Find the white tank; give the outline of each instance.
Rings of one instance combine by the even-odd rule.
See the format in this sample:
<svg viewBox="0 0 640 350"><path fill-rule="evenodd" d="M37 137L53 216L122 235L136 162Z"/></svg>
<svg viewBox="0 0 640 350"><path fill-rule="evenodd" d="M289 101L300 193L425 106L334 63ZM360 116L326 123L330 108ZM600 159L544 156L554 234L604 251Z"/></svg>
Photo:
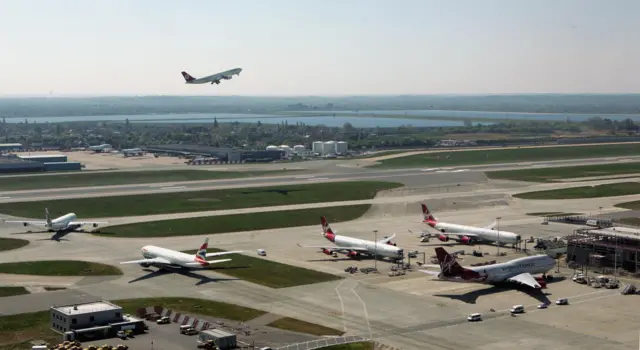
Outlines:
<svg viewBox="0 0 640 350"><path fill-rule="evenodd" d="M296 153L305 151L305 146L303 145L295 145L293 148L293 149Z"/></svg>
<svg viewBox="0 0 640 350"><path fill-rule="evenodd" d="M270 145L266 147L267 152L268 151L272 151L279 150L279 147L278 147L274 145Z"/></svg>
<svg viewBox="0 0 640 350"><path fill-rule="evenodd" d="M316 141L312 143L312 152L316 153L321 154L323 150L323 145L325 144L321 141Z"/></svg>
<svg viewBox="0 0 640 350"><path fill-rule="evenodd" d="M336 153L339 154L346 154L348 149L347 142L341 141L340 141L336 143Z"/></svg>
<svg viewBox="0 0 640 350"><path fill-rule="evenodd" d="M328 141L323 144L323 151L322 153L323 155L334 154L336 153L336 145L335 141Z"/></svg>
<svg viewBox="0 0 640 350"><path fill-rule="evenodd" d="M284 149L288 149L291 148L287 145L280 145L279 147L284 150Z"/></svg>

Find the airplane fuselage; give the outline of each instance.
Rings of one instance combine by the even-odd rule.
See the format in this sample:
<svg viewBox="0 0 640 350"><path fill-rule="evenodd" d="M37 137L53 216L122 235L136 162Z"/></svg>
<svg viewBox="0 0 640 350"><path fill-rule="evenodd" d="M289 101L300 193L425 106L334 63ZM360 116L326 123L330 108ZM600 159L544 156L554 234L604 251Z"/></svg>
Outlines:
<svg viewBox="0 0 640 350"><path fill-rule="evenodd" d="M367 250L371 255L376 255L396 259L401 259L403 256L403 249L397 247L389 244L383 243L377 243L373 241L365 240L360 239L351 237L336 235L334 239L334 243L339 247L361 247Z"/></svg>
<svg viewBox="0 0 640 350"><path fill-rule="evenodd" d="M230 70L200 78L185 82L187 84L197 84L214 83L224 79L230 79L234 75L238 75L243 70L240 68L236 68Z"/></svg>
<svg viewBox="0 0 640 350"><path fill-rule="evenodd" d="M502 244L517 244L522 239L519 235L512 232L468 226L449 223L443 223L439 222L434 225L429 225L442 233L458 234L464 237L464 233L477 235L477 239L471 239L476 240L494 242L499 242Z"/></svg>
<svg viewBox="0 0 640 350"><path fill-rule="evenodd" d="M442 277L440 274L439 278L452 281L467 282L494 283L503 282L509 278L523 273L538 274L544 274L555 267L556 261L547 255L535 255L537 256L526 257L515 259L507 262L490 265L474 267L467 267L464 269L476 272L480 276L476 278L466 279L458 277Z"/></svg>
<svg viewBox="0 0 640 350"><path fill-rule="evenodd" d="M77 217L75 213L70 213L52 220L50 225L48 228L52 230L59 230L74 229L78 227L70 227L69 223L77 220Z"/></svg>
<svg viewBox="0 0 640 350"><path fill-rule="evenodd" d="M164 259L170 262L169 266L171 266L187 268L187 267L193 269L195 266L186 266L185 263L193 263L195 260L193 254L188 254L173 250L155 246L151 245L148 245L141 248L141 254L145 259L160 258ZM140 264L144 267L151 266L155 264L150 264L146 265L142 263Z"/></svg>

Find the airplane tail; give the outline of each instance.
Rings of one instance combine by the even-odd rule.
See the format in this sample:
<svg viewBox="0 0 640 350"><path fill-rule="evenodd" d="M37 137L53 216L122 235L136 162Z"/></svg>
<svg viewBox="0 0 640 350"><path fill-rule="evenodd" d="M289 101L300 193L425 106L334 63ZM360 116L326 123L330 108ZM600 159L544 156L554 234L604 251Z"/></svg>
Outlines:
<svg viewBox="0 0 640 350"><path fill-rule="evenodd" d="M195 78L191 76L191 75L184 71L181 72L181 73L184 78L186 82L190 82L194 80L195 80Z"/></svg>
<svg viewBox="0 0 640 350"><path fill-rule="evenodd" d="M423 214L423 222L427 223L430 222L436 222L437 220L431 213L428 208L426 204L422 203L421 205Z"/></svg>
<svg viewBox="0 0 640 350"><path fill-rule="evenodd" d="M321 216L321 221L323 232L323 236L329 240L333 242L335 239L335 234L330 227L328 221L327 221L325 216Z"/></svg>
<svg viewBox="0 0 640 350"><path fill-rule="evenodd" d="M466 270L457 262L455 257L449 254L445 249L441 247L435 248L437 257L441 270L441 272L444 277L461 276Z"/></svg>
<svg viewBox="0 0 640 350"><path fill-rule="evenodd" d="M195 256L195 261L199 263L204 266L208 264L206 260L206 256L207 252L209 238L206 238L204 242L200 247L196 253Z"/></svg>
<svg viewBox="0 0 640 350"><path fill-rule="evenodd" d="M48 208L45 208L45 220L48 226L51 226L52 222Z"/></svg>

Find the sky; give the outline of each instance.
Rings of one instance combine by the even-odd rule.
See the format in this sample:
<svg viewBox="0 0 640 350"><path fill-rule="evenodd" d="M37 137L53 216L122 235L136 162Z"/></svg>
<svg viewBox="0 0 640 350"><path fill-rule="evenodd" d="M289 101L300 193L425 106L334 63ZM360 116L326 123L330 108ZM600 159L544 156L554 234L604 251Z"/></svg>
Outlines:
<svg viewBox="0 0 640 350"><path fill-rule="evenodd" d="M31 95L245 95L254 96L321 95L558 93L640 93L640 0L238 0L0 0L0 86L0 96ZM243 68L241 75L218 85L185 85L181 70L198 77L237 67Z"/></svg>

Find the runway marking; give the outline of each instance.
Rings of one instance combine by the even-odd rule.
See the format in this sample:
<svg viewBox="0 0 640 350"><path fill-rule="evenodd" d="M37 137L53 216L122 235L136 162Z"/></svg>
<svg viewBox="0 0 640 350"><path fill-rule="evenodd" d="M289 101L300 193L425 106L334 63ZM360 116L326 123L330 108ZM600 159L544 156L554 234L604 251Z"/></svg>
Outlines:
<svg viewBox="0 0 640 350"><path fill-rule="evenodd" d="M347 330L346 321L344 317L344 313L345 313L343 300L340 293L338 289L347 279L345 279L339 283L337 287L336 285L335 291L339 299L342 312L341 319L342 319L343 327L346 334Z"/></svg>
<svg viewBox="0 0 640 350"><path fill-rule="evenodd" d="M171 186L167 187L162 187L160 188L164 190L173 189L182 189L187 187L185 186Z"/></svg>
<svg viewBox="0 0 640 350"><path fill-rule="evenodd" d="M459 170L456 170L450 171L454 173L458 172L462 172L469 171L469 169L457 169Z"/></svg>
<svg viewBox="0 0 640 350"><path fill-rule="evenodd" d="M427 169L422 169L419 171L426 172L433 171L437 169L438 168L425 168Z"/></svg>
<svg viewBox="0 0 640 350"><path fill-rule="evenodd" d="M330 178L310 178L307 180L327 180Z"/></svg>
<svg viewBox="0 0 640 350"><path fill-rule="evenodd" d="M0 201L2 199L11 199L11 197L0 197Z"/></svg>
<svg viewBox="0 0 640 350"><path fill-rule="evenodd" d="M369 332L370 336L370 338L373 338L373 333L371 328L367 309L366 305L359 295L355 290L355 288L360 283L358 282L353 286L351 290L352 292L358 299L362 305L365 316L365 318Z"/></svg>
<svg viewBox="0 0 640 350"><path fill-rule="evenodd" d="M151 185L148 187L153 188L167 187L167 184L154 184L156 185Z"/></svg>
<svg viewBox="0 0 640 350"><path fill-rule="evenodd" d="M307 178L308 179L316 177L312 175L302 175L300 176L296 176L293 178L299 179L303 179Z"/></svg>

